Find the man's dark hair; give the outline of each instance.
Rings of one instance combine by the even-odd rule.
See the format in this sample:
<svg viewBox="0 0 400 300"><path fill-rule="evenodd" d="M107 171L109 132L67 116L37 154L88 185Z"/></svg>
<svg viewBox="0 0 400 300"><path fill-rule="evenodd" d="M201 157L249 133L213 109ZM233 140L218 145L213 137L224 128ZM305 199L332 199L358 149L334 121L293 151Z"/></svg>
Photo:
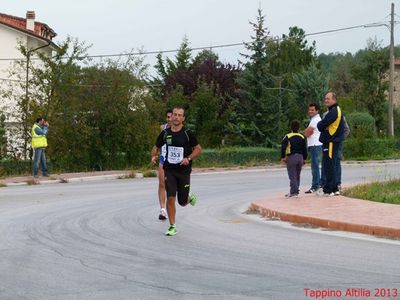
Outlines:
<svg viewBox="0 0 400 300"><path fill-rule="evenodd" d="M166 115L168 115L168 114L173 112L173 110L172 109L168 109L166 112Z"/></svg>
<svg viewBox="0 0 400 300"><path fill-rule="evenodd" d="M39 117L36 119L36 123L38 123L43 119L45 119L43 117Z"/></svg>
<svg viewBox="0 0 400 300"><path fill-rule="evenodd" d="M293 120L290 125L290 126L292 132L297 133L299 131L300 127L300 122L297 120Z"/></svg>
<svg viewBox="0 0 400 300"><path fill-rule="evenodd" d="M172 109L174 110L175 109L182 109L184 113L183 116L187 115L186 114L186 109L182 106L176 106Z"/></svg>
<svg viewBox="0 0 400 300"><path fill-rule="evenodd" d="M313 102L309 104L308 107L314 107L316 111L319 111L320 110L320 106L316 103Z"/></svg>

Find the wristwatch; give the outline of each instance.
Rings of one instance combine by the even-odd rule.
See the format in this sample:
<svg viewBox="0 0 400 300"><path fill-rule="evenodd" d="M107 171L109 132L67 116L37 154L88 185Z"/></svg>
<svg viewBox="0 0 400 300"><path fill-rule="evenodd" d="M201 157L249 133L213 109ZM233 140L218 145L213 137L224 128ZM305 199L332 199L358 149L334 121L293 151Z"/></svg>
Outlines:
<svg viewBox="0 0 400 300"><path fill-rule="evenodd" d="M191 161L192 160L191 157L187 157L188 161Z"/></svg>

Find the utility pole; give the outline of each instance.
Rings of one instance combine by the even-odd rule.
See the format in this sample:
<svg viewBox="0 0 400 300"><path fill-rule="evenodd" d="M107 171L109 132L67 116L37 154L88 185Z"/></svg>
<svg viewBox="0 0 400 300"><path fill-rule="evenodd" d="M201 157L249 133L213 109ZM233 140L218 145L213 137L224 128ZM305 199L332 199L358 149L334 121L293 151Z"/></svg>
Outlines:
<svg viewBox="0 0 400 300"><path fill-rule="evenodd" d="M390 63L389 84L389 91L388 112L388 135L393 137L394 135L394 125L393 108L394 86L394 3L392 3L391 6L391 12L390 33Z"/></svg>

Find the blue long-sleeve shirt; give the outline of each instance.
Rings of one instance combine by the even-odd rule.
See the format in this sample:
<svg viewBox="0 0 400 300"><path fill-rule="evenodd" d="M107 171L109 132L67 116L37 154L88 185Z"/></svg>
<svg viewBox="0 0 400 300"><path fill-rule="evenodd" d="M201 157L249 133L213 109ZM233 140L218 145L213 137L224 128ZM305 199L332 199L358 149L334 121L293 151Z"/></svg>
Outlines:
<svg viewBox="0 0 400 300"><path fill-rule="evenodd" d="M38 127L35 128L35 133L38 135L46 135L48 132L48 127L46 126L42 127L44 128Z"/></svg>

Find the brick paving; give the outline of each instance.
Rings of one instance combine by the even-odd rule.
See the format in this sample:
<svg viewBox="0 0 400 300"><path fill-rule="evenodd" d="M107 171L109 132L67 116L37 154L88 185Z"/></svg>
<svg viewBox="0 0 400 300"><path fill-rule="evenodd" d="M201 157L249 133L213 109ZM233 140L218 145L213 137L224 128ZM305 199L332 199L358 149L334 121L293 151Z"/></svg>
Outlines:
<svg viewBox="0 0 400 300"><path fill-rule="evenodd" d="M266 217L274 217L286 221L296 223L306 223L322 227L341 230L395 238L400 238L400 205L380 203L371 201L355 199L342 196L327 197L303 194L296 198L287 199L282 195L276 195L267 199L263 199L257 200L251 203L250 209Z"/></svg>

